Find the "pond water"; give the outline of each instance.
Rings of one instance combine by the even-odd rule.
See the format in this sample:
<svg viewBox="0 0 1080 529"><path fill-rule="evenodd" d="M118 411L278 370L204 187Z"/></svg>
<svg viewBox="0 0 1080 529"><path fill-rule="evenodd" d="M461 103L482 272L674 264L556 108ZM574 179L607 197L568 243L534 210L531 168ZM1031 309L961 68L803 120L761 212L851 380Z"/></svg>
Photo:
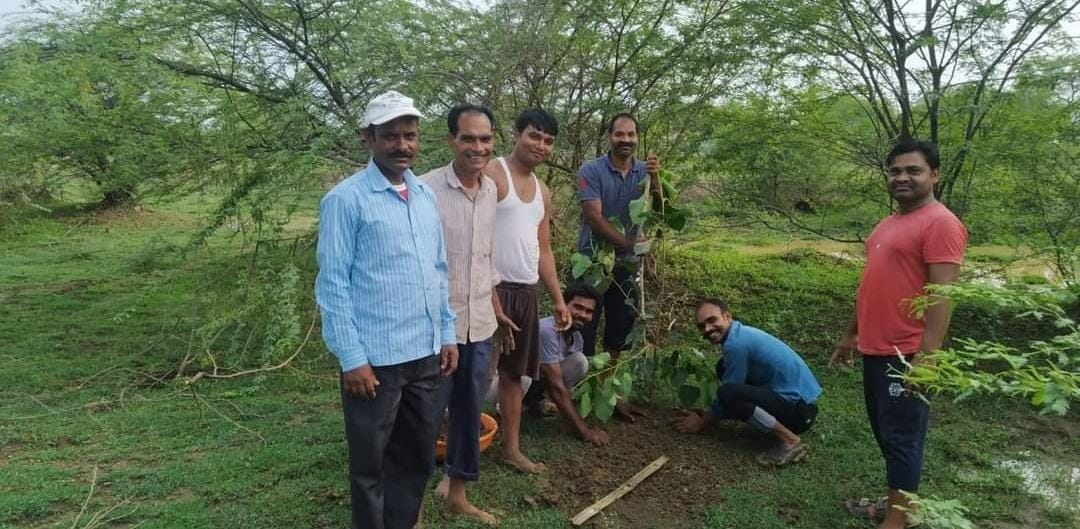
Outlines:
<svg viewBox="0 0 1080 529"><path fill-rule="evenodd" d="M1001 461L998 466L1015 474L1022 478L1026 490L1031 493L1042 497L1053 507L1066 509L1070 511L1080 513L1080 466L1050 461L1041 461L1032 457L1031 452L1021 452L1018 458Z"/></svg>

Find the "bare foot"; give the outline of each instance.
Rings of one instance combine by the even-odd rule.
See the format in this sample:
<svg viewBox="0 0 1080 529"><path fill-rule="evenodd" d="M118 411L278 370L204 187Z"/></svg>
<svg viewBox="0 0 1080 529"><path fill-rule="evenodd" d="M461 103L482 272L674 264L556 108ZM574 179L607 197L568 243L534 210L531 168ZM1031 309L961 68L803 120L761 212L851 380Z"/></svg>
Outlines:
<svg viewBox="0 0 1080 529"><path fill-rule="evenodd" d="M540 474L547 468L541 463L534 463L524 456L524 454L519 453L511 455L512 454L502 453L502 461L520 471L527 474Z"/></svg>
<svg viewBox="0 0 1080 529"><path fill-rule="evenodd" d="M493 515L480 509L466 500L460 503L456 502L447 502L447 510L451 513L472 519L488 525L498 525L498 519Z"/></svg>
<svg viewBox="0 0 1080 529"><path fill-rule="evenodd" d="M436 496L444 500L448 498L449 494L450 480L449 476L444 474L441 481L440 481L435 490Z"/></svg>

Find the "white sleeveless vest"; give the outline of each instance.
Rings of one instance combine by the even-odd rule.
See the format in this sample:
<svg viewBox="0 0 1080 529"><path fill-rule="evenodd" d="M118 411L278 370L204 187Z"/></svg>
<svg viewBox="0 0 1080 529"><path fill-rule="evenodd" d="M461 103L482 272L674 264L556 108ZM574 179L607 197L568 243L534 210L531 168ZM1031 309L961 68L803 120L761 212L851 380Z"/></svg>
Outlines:
<svg viewBox="0 0 1080 529"><path fill-rule="evenodd" d="M530 203L523 203L517 195L512 176L504 158L498 158L507 178L508 189L506 197L497 204L494 248L493 249L496 270L502 281L513 283L534 284L539 280L538 267L540 254L538 236L538 227L544 216L544 203L540 185L534 174L530 175L535 185L535 197Z"/></svg>

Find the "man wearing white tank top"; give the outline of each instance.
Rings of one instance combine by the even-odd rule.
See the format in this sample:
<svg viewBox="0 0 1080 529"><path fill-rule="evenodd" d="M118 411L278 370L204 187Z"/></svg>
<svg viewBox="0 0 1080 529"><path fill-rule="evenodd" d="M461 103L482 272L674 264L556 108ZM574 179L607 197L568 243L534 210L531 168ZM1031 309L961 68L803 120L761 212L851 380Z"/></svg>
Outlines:
<svg viewBox="0 0 1080 529"><path fill-rule="evenodd" d="M531 461L522 452L520 446L520 425L523 394L522 377L536 378L539 366L539 328L537 283L542 282L552 300L557 330L569 328L572 319L563 299L551 247L550 219L551 199L549 189L532 173L535 168L549 158L559 129L556 119L541 108L524 110L515 121L513 136L515 143L510 156L493 160L484 172L495 180L498 200L495 231L495 269L502 282L496 288L502 310L512 320L513 348L498 357L498 388L502 435L502 460L527 474L543 471L543 465Z"/></svg>

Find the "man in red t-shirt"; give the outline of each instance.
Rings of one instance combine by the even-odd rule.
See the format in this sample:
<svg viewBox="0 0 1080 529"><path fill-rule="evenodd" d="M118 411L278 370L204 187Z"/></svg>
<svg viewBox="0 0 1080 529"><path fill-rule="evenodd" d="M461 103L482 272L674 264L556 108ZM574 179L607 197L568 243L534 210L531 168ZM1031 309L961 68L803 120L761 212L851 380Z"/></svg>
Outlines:
<svg viewBox="0 0 1080 529"><path fill-rule="evenodd" d="M907 364L932 361L931 353L941 347L948 329L950 313L948 299L936 299L919 319L912 312L912 300L925 294L926 284L945 284L957 281L968 237L966 229L957 217L934 197L934 188L939 178L940 159L936 145L927 141L907 140L894 147L887 157L889 194L899 205L900 210L879 222L866 242L867 263L857 292L855 312L830 361L830 366L838 363L853 366L853 351L857 349L863 358L864 397L871 426L886 463L888 496L876 502L852 500L846 504L852 513L882 520L879 529L903 529L907 521L908 500L902 492L916 492L921 475L924 445L928 423L929 407L926 401L906 388L893 374L907 370Z"/></svg>

